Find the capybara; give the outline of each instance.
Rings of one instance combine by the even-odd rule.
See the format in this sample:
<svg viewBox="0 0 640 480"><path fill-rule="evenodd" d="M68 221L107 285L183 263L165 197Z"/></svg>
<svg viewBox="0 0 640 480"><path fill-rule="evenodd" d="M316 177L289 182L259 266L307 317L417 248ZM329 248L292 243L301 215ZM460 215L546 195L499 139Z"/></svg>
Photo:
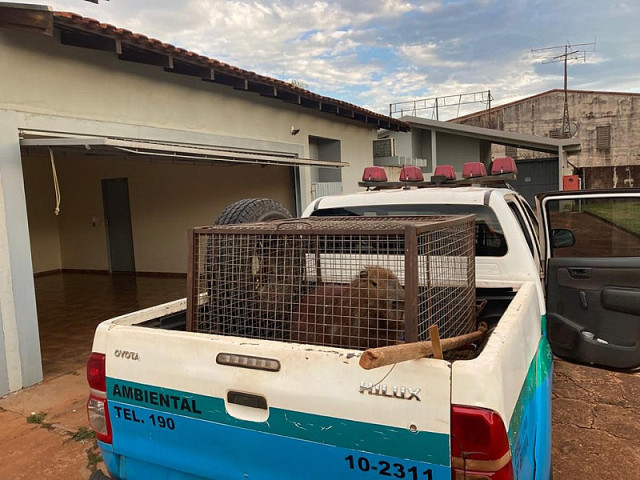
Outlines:
<svg viewBox="0 0 640 480"><path fill-rule="evenodd" d="M404 290L398 279L391 270L377 266L368 266L361 270L356 278L348 285L325 284L313 290L302 300L293 316L291 335L291 340L295 342L363 349L399 343L403 340L404 322Z"/></svg>

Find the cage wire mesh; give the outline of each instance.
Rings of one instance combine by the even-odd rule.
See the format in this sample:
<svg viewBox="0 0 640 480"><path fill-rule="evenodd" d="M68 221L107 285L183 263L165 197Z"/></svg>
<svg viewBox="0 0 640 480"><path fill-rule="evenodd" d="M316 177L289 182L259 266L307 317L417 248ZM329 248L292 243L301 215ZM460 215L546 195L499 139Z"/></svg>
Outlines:
<svg viewBox="0 0 640 480"><path fill-rule="evenodd" d="M258 223L195 228L191 232L191 252L188 305L188 330L197 332L360 349L397 344L407 341L426 340L428 326L437 323L442 339L467 333L475 330L474 216L464 216L323 218L319 217Z"/></svg>

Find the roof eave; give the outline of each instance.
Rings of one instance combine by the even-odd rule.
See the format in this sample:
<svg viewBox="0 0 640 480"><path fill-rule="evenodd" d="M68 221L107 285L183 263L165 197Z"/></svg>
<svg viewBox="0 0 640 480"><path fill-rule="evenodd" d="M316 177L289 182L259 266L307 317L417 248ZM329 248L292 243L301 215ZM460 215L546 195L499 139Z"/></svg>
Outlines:
<svg viewBox="0 0 640 480"><path fill-rule="evenodd" d="M37 32L51 36L55 30L60 30L60 42L66 45L114 52L122 60L162 67L167 72L198 77L205 81L228 86L238 90L250 92L292 104L368 125L372 128L406 132L411 127L406 123L346 102L317 94L284 81L257 74L139 34L72 13L53 11L47 6L0 3L0 27Z"/></svg>

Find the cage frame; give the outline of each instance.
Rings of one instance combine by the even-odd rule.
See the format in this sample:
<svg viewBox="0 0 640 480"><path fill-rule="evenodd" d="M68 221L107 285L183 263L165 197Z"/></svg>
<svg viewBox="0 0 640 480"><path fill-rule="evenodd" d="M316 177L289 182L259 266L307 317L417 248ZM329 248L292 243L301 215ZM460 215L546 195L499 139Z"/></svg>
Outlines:
<svg viewBox="0 0 640 480"><path fill-rule="evenodd" d="M475 214L459 215L397 216L358 216L308 217L226 225L200 226L189 229L188 234L187 301L186 330L193 333L196 318L194 308L198 303L197 283L194 275L197 270L198 257L195 253L196 241L197 236L209 234L258 235L330 235L347 236L356 234L364 236L389 235L403 235L405 248L404 255L404 343L419 341L418 321L419 313L419 270L418 259L420 258L418 241L419 235L460 225L470 222L475 233ZM469 267L472 271L472 278L475 283L475 235L466 235L469 245L465 246L471 253L471 260ZM339 228L339 224L355 221L363 225L355 231L345 228ZM367 223L388 223L396 226L384 228L366 228ZM336 223L335 227L323 226L321 230L314 228L313 223ZM431 285L431 271L427 268L427 290ZM295 226L295 228L281 228L284 226ZM321 252L315 251L316 259ZM431 304L426 308L431 312ZM320 262L315 262L319 269Z"/></svg>

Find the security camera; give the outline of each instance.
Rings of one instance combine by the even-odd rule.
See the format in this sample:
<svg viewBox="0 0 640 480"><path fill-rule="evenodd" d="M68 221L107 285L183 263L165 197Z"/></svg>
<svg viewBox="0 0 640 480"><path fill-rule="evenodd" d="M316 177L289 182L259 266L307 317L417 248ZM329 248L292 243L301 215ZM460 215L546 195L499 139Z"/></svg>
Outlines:
<svg viewBox="0 0 640 480"><path fill-rule="evenodd" d="M293 126L291 126L291 133L292 135L296 135L300 132L300 128L297 128Z"/></svg>

